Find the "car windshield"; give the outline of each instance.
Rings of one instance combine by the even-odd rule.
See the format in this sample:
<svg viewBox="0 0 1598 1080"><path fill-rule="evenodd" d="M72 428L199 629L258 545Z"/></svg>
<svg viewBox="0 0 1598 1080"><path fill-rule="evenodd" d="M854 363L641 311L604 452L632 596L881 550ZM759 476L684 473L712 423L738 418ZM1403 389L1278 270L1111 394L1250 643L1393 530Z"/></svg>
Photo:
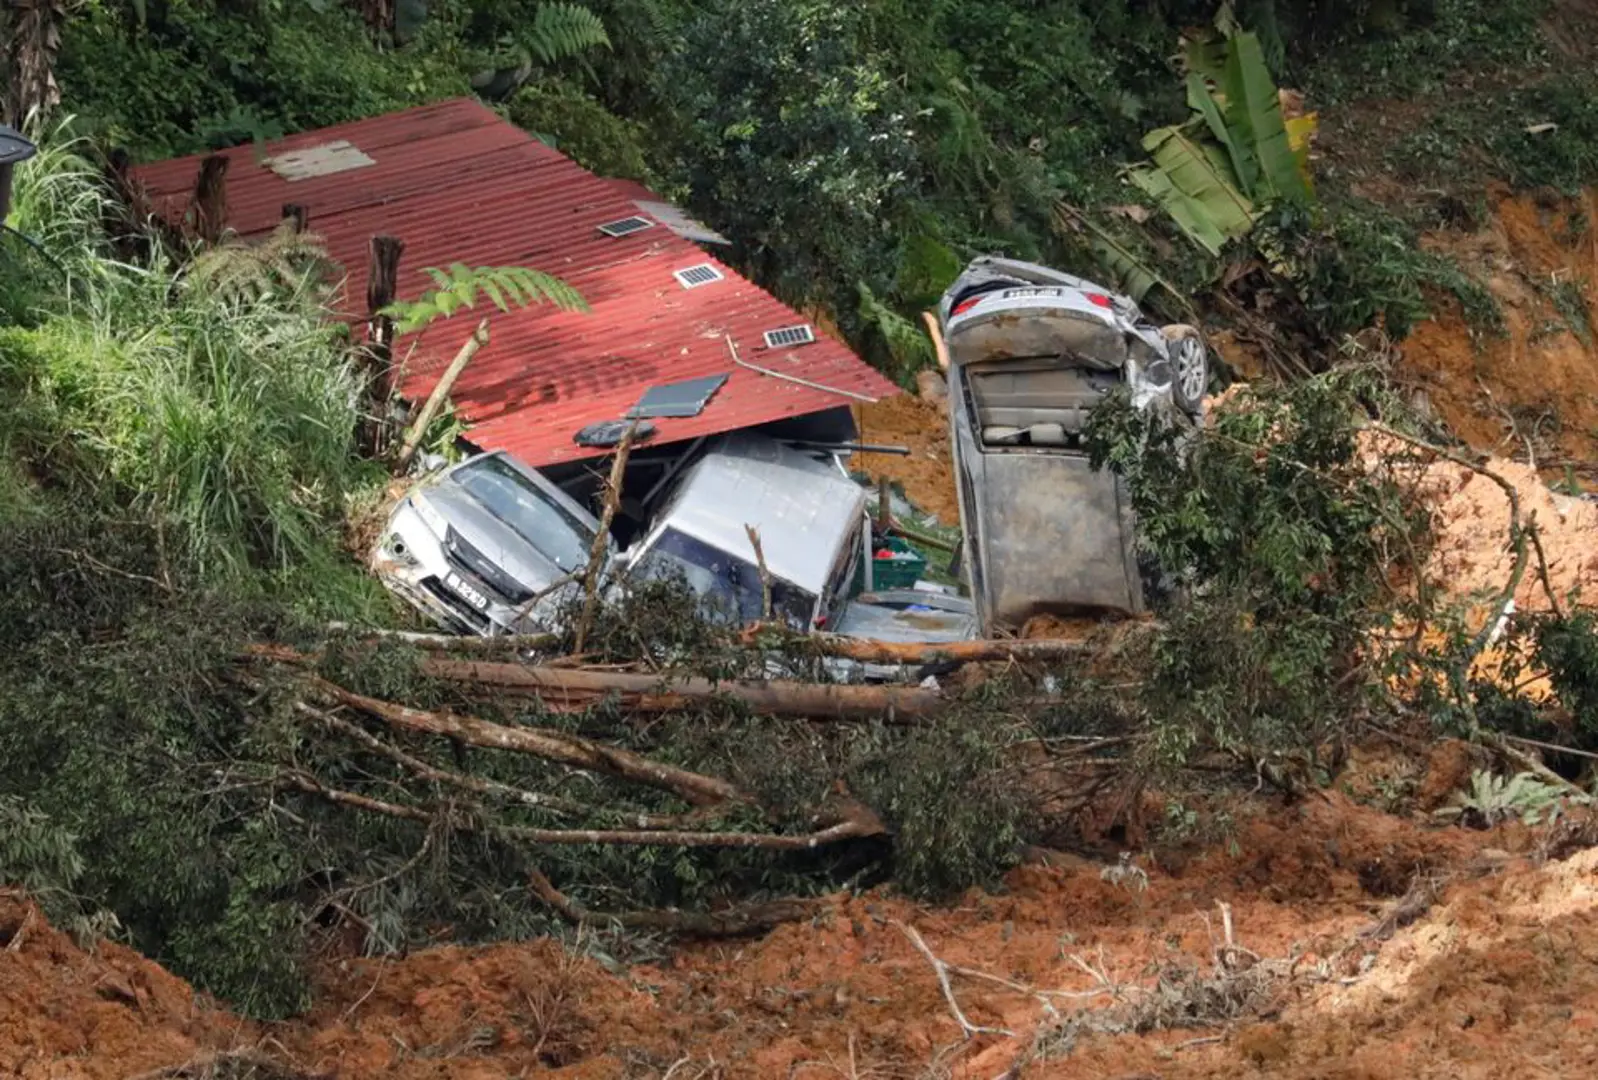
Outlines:
<svg viewBox="0 0 1598 1080"><path fill-rule="evenodd" d="M452 479L487 508L492 515L508 526L533 547L564 571L576 570L587 562L594 534L592 529L530 482L510 464L498 456L485 458L456 472Z"/></svg>
<svg viewBox="0 0 1598 1080"><path fill-rule="evenodd" d="M763 590L758 568L755 564L709 545L674 528L667 528L642 560L638 570L647 578L666 580L680 576L704 602L711 616L747 623L761 619L763 612ZM794 628L807 630L817 601L814 595L777 577L772 579L772 613Z"/></svg>

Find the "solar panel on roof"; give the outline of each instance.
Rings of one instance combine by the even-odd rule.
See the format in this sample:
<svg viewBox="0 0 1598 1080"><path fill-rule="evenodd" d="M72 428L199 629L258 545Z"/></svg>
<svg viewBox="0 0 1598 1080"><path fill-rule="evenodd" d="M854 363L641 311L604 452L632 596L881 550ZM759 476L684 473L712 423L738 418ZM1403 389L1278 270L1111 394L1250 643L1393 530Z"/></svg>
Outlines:
<svg viewBox="0 0 1598 1080"><path fill-rule="evenodd" d="M674 276L685 289L691 289L724 279L724 275L712 264L704 263L681 269L674 272Z"/></svg>
<svg viewBox="0 0 1598 1080"><path fill-rule="evenodd" d="M767 348L779 348L814 343L816 339L813 329L808 323L765 331L763 335Z"/></svg>
<svg viewBox="0 0 1598 1080"><path fill-rule="evenodd" d="M637 215L609 222L598 226L598 231L608 236L619 238L639 232L653 227L654 222L648 218Z"/></svg>
<svg viewBox="0 0 1598 1080"><path fill-rule="evenodd" d="M686 418L698 415L730 376L725 373L649 387L627 416L632 417Z"/></svg>

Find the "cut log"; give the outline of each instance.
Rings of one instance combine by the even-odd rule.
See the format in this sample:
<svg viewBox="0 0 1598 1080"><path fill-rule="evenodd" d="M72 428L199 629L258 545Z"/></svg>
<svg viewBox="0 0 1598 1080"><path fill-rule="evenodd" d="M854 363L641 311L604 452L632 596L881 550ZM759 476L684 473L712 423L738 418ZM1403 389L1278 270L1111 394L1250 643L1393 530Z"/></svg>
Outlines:
<svg viewBox="0 0 1598 1080"><path fill-rule="evenodd" d="M311 690L323 699L361 711L399 729L453 738L467 745L525 753L576 768L602 772L672 792L695 806L750 801L731 783L652 760L621 748L546 728L501 725L468 716L416 709L359 695L317 677L310 680ZM490 667L515 667L511 665L478 665Z"/></svg>
<svg viewBox="0 0 1598 1080"><path fill-rule="evenodd" d="M910 724L939 712L948 702L939 691L896 686L816 684L785 681L719 682L697 677L674 679L652 674L568 669L495 662L448 659L431 656L422 658L418 668L426 675L538 698L550 709L582 710L614 694L623 708L637 712L675 712L722 697L742 701L758 714L802 717L815 720L880 720Z"/></svg>
<svg viewBox="0 0 1598 1080"><path fill-rule="evenodd" d="M999 661L1051 661L1077 656L1089 651L1088 642L1068 639L989 639L942 643L902 643L860 639L833 634L795 635L786 628L769 625L754 625L744 631L742 642L748 646L760 645L762 635L769 635L771 644L785 652L804 653L872 663L913 665Z"/></svg>

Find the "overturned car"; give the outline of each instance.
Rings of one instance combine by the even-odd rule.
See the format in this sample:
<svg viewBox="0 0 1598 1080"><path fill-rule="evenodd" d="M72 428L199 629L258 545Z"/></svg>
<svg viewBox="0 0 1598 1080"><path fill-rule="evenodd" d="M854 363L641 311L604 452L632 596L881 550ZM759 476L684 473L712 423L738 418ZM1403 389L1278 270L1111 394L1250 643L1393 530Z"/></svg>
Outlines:
<svg viewBox="0 0 1598 1080"><path fill-rule="evenodd" d="M1137 407L1165 409L1196 423L1201 417L1208 376L1207 349L1197 330L1186 325L1157 326L1130 300L1089 281L1042 266L998 257L973 261L940 300L939 322L947 353L948 403L964 538L962 559L984 633L1019 628L1035 615L1091 612L1141 613L1145 603L1132 517L1124 486L1112 473L1093 470L1082 440L1088 414L1114 389L1125 386Z"/></svg>

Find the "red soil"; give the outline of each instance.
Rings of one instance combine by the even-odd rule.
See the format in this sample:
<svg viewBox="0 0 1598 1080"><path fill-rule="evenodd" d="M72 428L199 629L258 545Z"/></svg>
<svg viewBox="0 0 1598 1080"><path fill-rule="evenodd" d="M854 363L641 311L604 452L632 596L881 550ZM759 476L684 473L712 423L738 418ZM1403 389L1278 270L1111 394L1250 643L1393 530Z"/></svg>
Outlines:
<svg viewBox="0 0 1598 1080"><path fill-rule="evenodd" d="M1297 959L1269 1018L1228 1028L1083 1037L1068 1058L1031 1061L1009 1076L1180 1077L1258 1075L1317 1077L1591 1075L1598 1049L1598 850L1541 866L1528 856L1538 839L1521 827L1492 833L1426 827L1326 794L1242 819L1230 844L1165 858L1117 881L1094 864L1065 855L1016 870L1003 891L933 908L879 893L834 898L816 918L747 942L685 945L659 966L602 965L596 943L572 952L551 941L473 948L439 947L401 959L347 960L327 967L313 1012L294 1023L260 1027L233 1020L154 965L112 944L87 953L47 926L13 893L0 902L0 947L0 1071L24 1077L123 1077L217 1052L250 1046L307 1074L346 1077L867 1077L995 1077L1029 1056L1046 1017L1037 997L958 975L952 986L971 1023L1014 1033L963 1039L931 968L900 927L914 926L939 958L1033 987L1077 991L1093 987L1076 958L1098 965L1119 985L1149 985L1158 967L1182 960L1208 965L1221 901L1230 908L1239 943L1263 957ZM1442 904L1388 941L1362 937L1419 874L1445 882ZM1104 999L1056 1002L1061 1010L1101 1007Z"/></svg>

